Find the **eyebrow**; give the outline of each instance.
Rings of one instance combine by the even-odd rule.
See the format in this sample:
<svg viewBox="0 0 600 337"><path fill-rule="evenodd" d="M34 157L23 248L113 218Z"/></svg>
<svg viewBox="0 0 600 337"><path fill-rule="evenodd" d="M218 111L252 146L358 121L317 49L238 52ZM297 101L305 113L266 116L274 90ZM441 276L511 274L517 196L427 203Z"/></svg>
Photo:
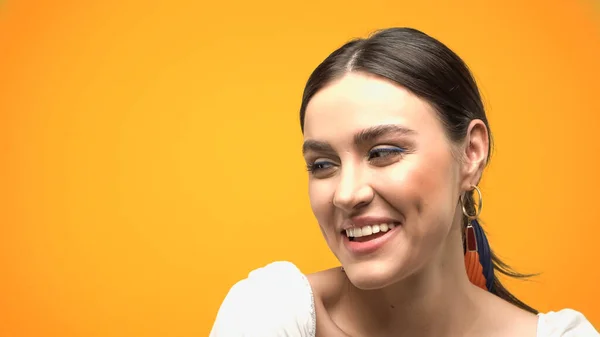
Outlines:
<svg viewBox="0 0 600 337"><path fill-rule="evenodd" d="M388 135L412 135L416 134L416 131L396 124L389 124L385 125L380 125L368 128L361 131L354 136L354 142L357 147L366 143L369 143L380 137Z"/></svg>
<svg viewBox="0 0 600 337"><path fill-rule="evenodd" d="M310 151L324 153L335 153L335 152L329 143L323 141L311 140L306 140L303 144L302 149L302 153L305 154Z"/></svg>
<svg viewBox="0 0 600 337"><path fill-rule="evenodd" d="M380 125L364 129L354 135L354 144L358 147L364 144L369 143L380 137L393 134L398 135L412 135L416 134L416 131L396 124L388 124L386 125ZM320 152L335 152L329 143L315 140L308 140L304 142L302 149L303 154L309 151Z"/></svg>

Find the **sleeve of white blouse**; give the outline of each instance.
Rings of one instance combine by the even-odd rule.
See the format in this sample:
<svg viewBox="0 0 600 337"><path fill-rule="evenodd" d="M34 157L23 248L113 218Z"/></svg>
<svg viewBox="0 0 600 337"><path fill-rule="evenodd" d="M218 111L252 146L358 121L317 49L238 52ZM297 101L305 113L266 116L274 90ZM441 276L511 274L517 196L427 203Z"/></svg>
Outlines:
<svg viewBox="0 0 600 337"><path fill-rule="evenodd" d="M221 305L209 336L210 337L315 337L315 328L316 324L313 295L310 285L307 279L293 263L282 261L272 263L264 267L251 271L247 278L236 283L229 291Z"/></svg>
<svg viewBox="0 0 600 337"><path fill-rule="evenodd" d="M539 315L538 328L537 337L600 337L600 335L592 325L585 317L582 313L571 309L565 309L558 311Z"/></svg>

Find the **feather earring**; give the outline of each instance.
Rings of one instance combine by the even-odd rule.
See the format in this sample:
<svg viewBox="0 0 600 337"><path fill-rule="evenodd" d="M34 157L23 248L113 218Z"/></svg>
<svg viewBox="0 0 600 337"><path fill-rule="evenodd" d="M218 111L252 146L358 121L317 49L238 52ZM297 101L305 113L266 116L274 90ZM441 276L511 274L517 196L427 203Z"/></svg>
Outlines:
<svg viewBox="0 0 600 337"><path fill-rule="evenodd" d="M478 191L479 199L478 207L475 215L468 214L462 197L461 199L463 214L467 217L468 222L465 228L464 239L465 237L465 248L464 259L466 271L469 279L473 284L483 289L491 292L493 290L494 276L494 271L490 247L486 236L477 219L481 211L482 205L482 194L478 187L474 185L474 190Z"/></svg>

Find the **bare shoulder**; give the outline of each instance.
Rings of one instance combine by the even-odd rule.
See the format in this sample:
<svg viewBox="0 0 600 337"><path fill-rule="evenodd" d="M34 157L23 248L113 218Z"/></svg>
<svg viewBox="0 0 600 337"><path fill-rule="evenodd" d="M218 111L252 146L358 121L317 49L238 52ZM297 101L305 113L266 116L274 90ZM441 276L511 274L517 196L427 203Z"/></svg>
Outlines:
<svg viewBox="0 0 600 337"><path fill-rule="evenodd" d="M524 310L490 293L486 293L486 300L484 306L488 308L485 323L489 327L493 327L494 336L526 336L537 337L538 316L530 312Z"/></svg>
<svg viewBox="0 0 600 337"><path fill-rule="evenodd" d="M529 336L533 337L537 336L538 321L538 317L534 314L513 306L513 310L505 316L504 323L508 330L505 335L508 336Z"/></svg>
<svg viewBox="0 0 600 337"><path fill-rule="evenodd" d="M347 280L343 271L340 267L338 267L329 269L306 275L313 290L314 296L316 301L319 301L326 305L328 305L338 300L345 285L347 285Z"/></svg>
<svg viewBox="0 0 600 337"><path fill-rule="evenodd" d="M313 294L316 314L316 337L320 337L324 336L331 337L348 337L336 323L332 317L335 313L343 293L349 284L345 274L340 267L337 267L306 275L309 282L313 290Z"/></svg>

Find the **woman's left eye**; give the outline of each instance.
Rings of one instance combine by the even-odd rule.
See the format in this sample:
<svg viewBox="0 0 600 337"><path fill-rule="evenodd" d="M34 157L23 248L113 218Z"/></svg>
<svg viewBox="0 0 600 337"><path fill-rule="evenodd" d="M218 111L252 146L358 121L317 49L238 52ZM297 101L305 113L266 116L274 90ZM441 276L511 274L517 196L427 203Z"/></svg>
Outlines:
<svg viewBox="0 0 600 337"><path fill-rule="evenodd" d="M381 159L401 154L405 152L405 149L397 147L383 147L381 148L377 148L370 150L368 156L369 160L374 160Z"/></svg>

